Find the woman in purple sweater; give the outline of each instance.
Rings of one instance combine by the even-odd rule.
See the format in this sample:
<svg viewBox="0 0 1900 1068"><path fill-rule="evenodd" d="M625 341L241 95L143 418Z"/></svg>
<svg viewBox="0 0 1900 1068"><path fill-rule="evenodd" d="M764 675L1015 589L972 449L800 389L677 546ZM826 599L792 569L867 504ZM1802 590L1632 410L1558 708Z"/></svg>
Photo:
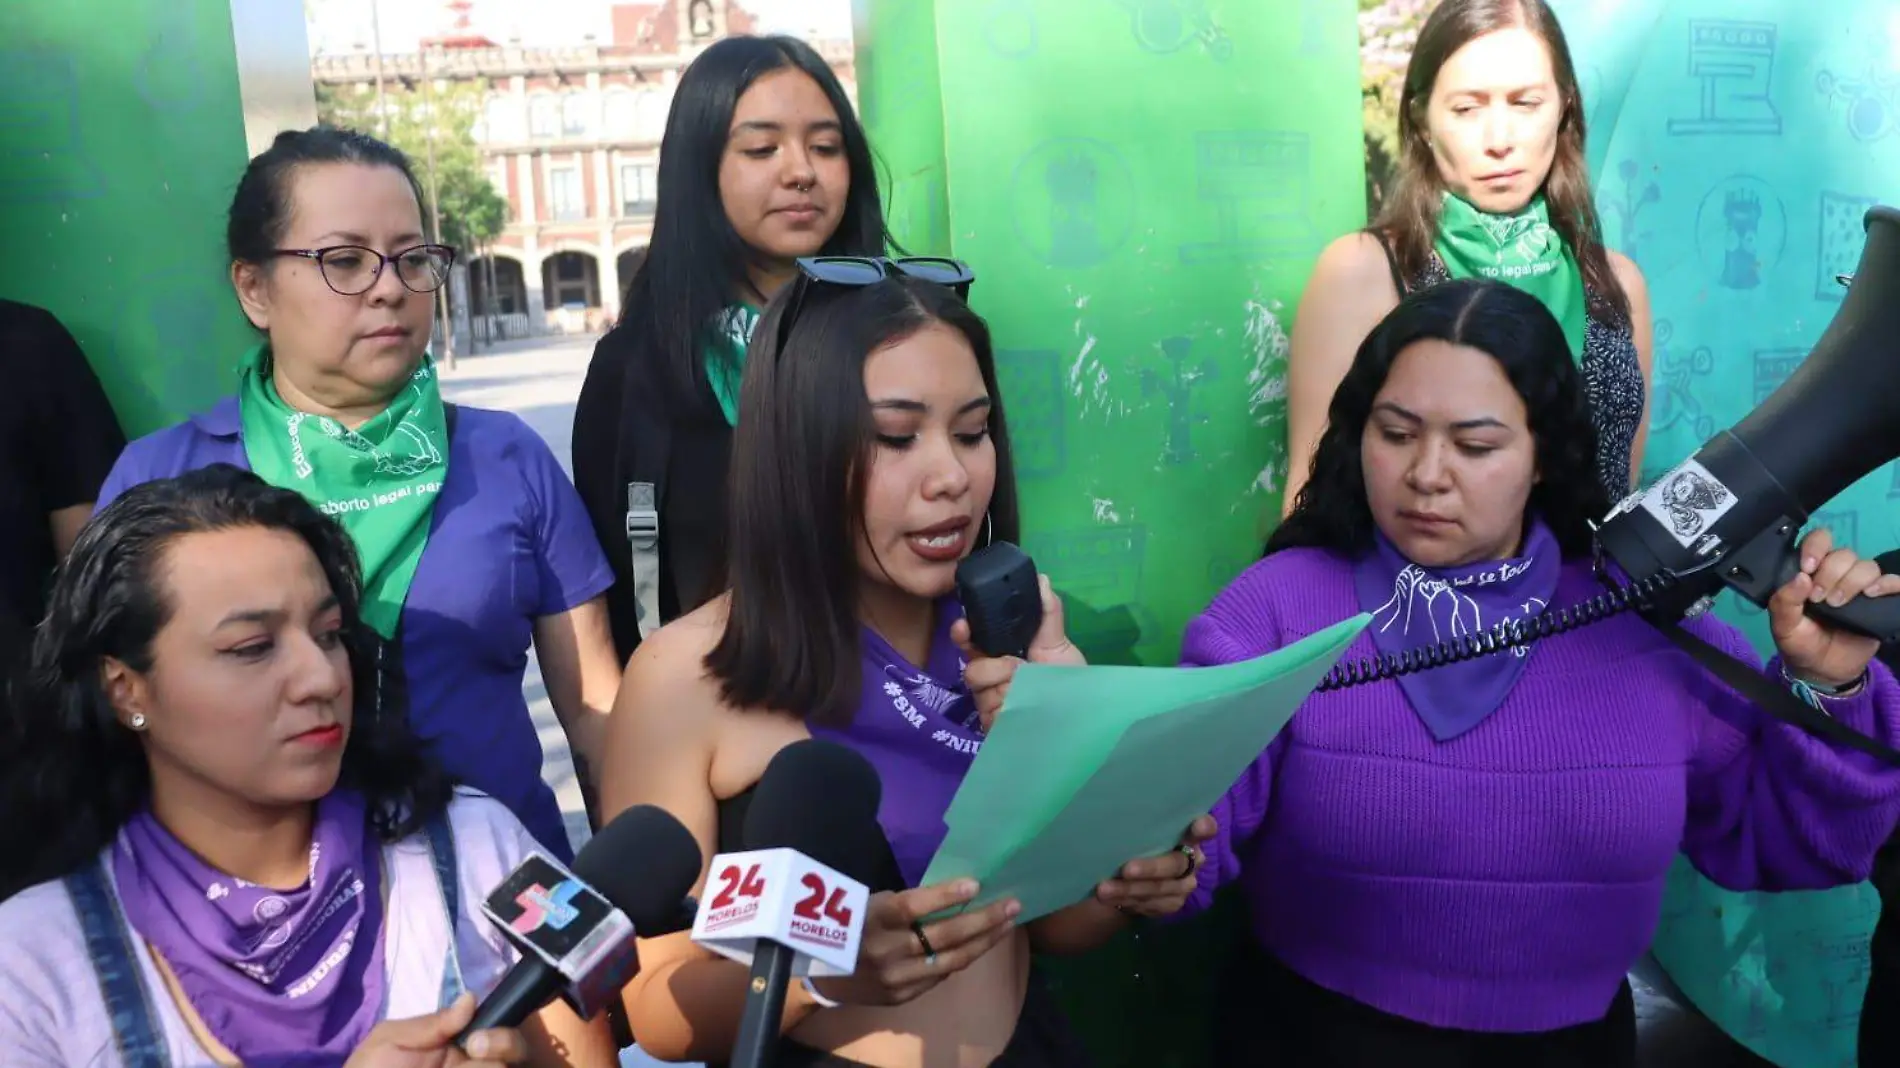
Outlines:
<svg viewBox="0 0 1900 1068"><path fill-rule="evenodd" d="M1862 880L1900 815L1900 772L1775 721L1714 680L1638 616L1626 613L1511 653L1314 696L1222 799L1194 907L1204 907L1218 886L1239 879L1251 916L1257 982L1232 987L1233 1010L1250 1013L1256 1048L1233 1054L1234 1062L1299 1068L1606 1067L1634 1063L1624 978L1655 930L1666 872L1679 851L1717 883L1737 889L1821 888ZM1409 297L1366 339L1335 396L1309 481L1260 561L1224 590L1185 633L1184 663L1213 666L1258 657L1362 611L1375 617L1347 657L1398 652L1601 593L1591 568L1589 520L1607 513L1584 390L1557 322L1537 300L1498 282L1456 281ZM1815 530L1803 542L1802 572L1775 595L1769 610L1778 655L1762 670L1852 728L1900 746L1900 690L1869 639L1832 630L1803 613L1804 603L1900 592L1900 581ZM1754 656L1740 633L1705 615L1686 627L1739 659Z"/></svg>

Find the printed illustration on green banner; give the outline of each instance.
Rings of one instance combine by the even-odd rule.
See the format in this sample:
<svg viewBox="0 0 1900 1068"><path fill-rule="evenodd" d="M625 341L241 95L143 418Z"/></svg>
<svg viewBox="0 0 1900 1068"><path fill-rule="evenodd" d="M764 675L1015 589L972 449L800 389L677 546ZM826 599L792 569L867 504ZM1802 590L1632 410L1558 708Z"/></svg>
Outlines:
<svg viewBox="0 0 1900 1068"><path fill-rule="evenodd" d="M203 406L235 386L237 360L254 340L230 293L221 233L230 192L247 159L230 9L225 0L35 2L0 4L0 247L0 295L51 309L82 344L130 435L143 434Z"/></svg>
<svg viewBox="0 0 1900 1068"><path fill-rule="evenodd" d="M1845 0L1837 5L1758 0L1739 5L1707 0L1559 0L1557 7L1578 64L1591 125L1594 175L1608 243L1634 257L1648 279L1657 331L1644 481L1653 479L1753 409L1796 368L1838 310L1844 290L1836 276L1854 270L1864 241L1863 216L1874 203L1900 204L1900 23L1886 0ZM1866 945L1879 903L1867 884L1820 893L1736 894L1716 888L1680 860L1671 879L1654 953L1677 986L1729 1033L1781 1068L1855 1068L1859 1010L1866 982ZM1900 544L1900 471L1889 465L1850 488L1813 520L1869 556ZM1725 596L1717 612L1743 627L1760 649L1770 648L1764 612Z"/></svg>
<svg viewBox="0 0 1900 1068"><path fill-rule="evenodd" d="M1356 3L1351 0L856 0L860 106L885 170L894 236L910 253L958 255L977 272L971 302L992 324L1024 504L1024 546L1063 597L1071 635L1096 663L1174 664L1184 624L1258 554L1285 480L1285 354L1292 313L1318 251L1330 240L1365 223ZM1225 910L1199 923L1135 934L1081 964L1046 962L1060 994L1102 1065L1150 1068L1209 1064L1206 997L1236 926Z"/></svg>

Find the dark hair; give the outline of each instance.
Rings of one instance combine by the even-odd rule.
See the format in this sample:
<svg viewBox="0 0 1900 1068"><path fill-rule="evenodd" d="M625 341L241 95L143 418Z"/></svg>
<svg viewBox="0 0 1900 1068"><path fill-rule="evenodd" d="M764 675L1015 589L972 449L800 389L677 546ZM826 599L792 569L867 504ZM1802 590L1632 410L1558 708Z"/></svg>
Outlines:
<svg viewBox="0 0 1900 1068"><path fill-rule="evenodd" d="M848 722L859 697L860 571L854 547L864 538L865 476L875 442L875 428L864 384L863 367L870 354L938 322L958 332L970 344L992 404L988 425L996 456L996 477L987 523L993 539L1016 542L1021 524L1008 435L988 327L951 289L899 276L861 288L798 283L785 286L761 318L748 353L732 456L726 570L731 603L723 637L705 660L733 707L778 709L819 722ZM799 309L782 351L775 345L779 322L793 301Z"/></svg>
<svg viewBox="0 0 1900 1068"><path fill-rule="evenodd" d="M767 73L790 68L804 72L818 84L838 116L851 183L839 227L819 252L824 255L883 255L890 243L882 209L876 172L867 138L840 83L826 62L805 42L786 36L731 36L715 42L692 61L677 83L661 144L654 223L646 254L628 284L617 329L630 331L633 360L658 360L675 395L687 398L705 392L704 334L713 318L732 302L736 286L749 284L748 268L757 256L732 227L720 196L718 176L737 102L752 84Z"/></svg>
<svg viewBox="0 0 1900 1068"><path fill-rule="evenodd" d="M1438 340L1479 350L1495 359L1525 404L1539 475L1526 506L1546 522L1567 558L1590 552L1590 522L1605 515L1610 505L1596 468L1596 433L1581 378L1559 323L1538 299L1502 282L1469 278L1431 287L1406 297L1367 337L1335 392L1307 482L1300 491L1295 508L1267 541L1265 554L1300 546L1321 547L1356 555L1372 548L1375 522L1369 508L1362 462L1362 437L1375 400L1398 356L1418 341Z"/></svg>
<svg viewBox="0 0 1900 1068"><path fill-rule="evenodd" d="M87 523L58 573L15 700L8 702L8 737L19 745L0 762L6 818L0 826L0 901L27 886L68 874L108 845L128 819L147 803L151 787L148 760L138 737L121 723L102 682L103 661L112 657L139 671L151 670L153 641L170 617L162 566L167 547L189 534L250 527L289 532L310 546L340 604L357 701L338 786L358 790L368 799L374 831L385 841L400 840L446 809L452 784L422 753L421 744L399 718L372 715L375 672L368 630L360 618L360 569L349 534L294 491L272 487L253 474L222 464L133 487Z"/></svg>
<svg viewBox="0 0 1900 1068"><path fill-rule="evenodd" d="M1558 20L1543 0L1442 0L1421 27L1406 73L1398 109L1399 143L1394 186L1374 226L1390 238L1403 277L1416 277L1432 253L1445 188L1428 137L1426 111L1440 70L1451 56L1477 37L1520 26L1544 43L1563 108L1552 167L1543 187L1552 227L1558 231L1579 262L1593 313L1612 321L1629 321L1629 301L1610 265L1585 161L1585 114L1573 62Z"/></svg>
<svg viewBox="0 0 1900 1068"><path fill-rule="evenodd" d="M226 239L229 256L232 261L264 265L274 262L274 250L280 247L293 210L291 182L297 169L309 165L345 163L392 167L406 178L421 205L425 199L410 162L400 150L367 134L328 126L279 132L270 147L250 161L236 187L227 217Z"/></svg>

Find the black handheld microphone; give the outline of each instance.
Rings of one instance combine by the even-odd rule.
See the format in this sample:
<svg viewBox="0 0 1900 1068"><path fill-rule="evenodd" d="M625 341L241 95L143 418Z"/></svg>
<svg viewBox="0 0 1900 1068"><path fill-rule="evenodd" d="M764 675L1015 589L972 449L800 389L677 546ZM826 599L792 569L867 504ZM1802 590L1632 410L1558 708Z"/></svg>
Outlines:
<svg viewBox="0 0 1900 1068"><path fill-rule="evenodd" d="M698 874L702 853L690 832L665 810L645 805L628 809L602 828L578 853L571 872L538 853L529 855L484 902L483 911L521 953L520 959L482 1003L456 1040L458 1047L478 1030L516 1027L559 995L584 1019L593 1017L639 971L635 938L666 934L690 926L691 913L681 907Z"/></svg>
<svg viewBox="0 0 1900 1068"><path fill-rule="evenodd" d="M1031 557L1009 542L994 542L960 561L956 574L959 598L969 625L973 646L991 656L1015 656L1023 659L1042 621L1042 606L1036 567Z"/></svg>
<svg viewBox="0 0 1900 1068"><path fill-rule="evenodd" d="M882 788L878 773L858 752L836 743L813 739L788 745L773 758L759 782L744 825L746 851L790 851L865 886L872 882L881 854L888 850L877 818ZM761 937L752 945L750 981L731 1061L732 1068L762 1068L773 1063L791 974L800 951L795 945ZM791 911L797 917L790 926L792 936L835 946L852 943L865 918L861 908L855 916L837 906L850 891L840 887L813 887L824 878L808 870L795 886L764 888L763 896L792 902Z"/></svg>

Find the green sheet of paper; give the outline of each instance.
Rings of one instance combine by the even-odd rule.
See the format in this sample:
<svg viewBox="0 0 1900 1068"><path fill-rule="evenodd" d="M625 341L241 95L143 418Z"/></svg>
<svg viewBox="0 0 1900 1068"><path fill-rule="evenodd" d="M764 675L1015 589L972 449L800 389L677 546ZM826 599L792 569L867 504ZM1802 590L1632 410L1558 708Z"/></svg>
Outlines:
<svg viewBox="0 0 1900 1068"><path fill-rule="evenodd" d="M1363 613L1268 655L1240 663L1207 668L1063 667L1028 664L1019 669L995 725L945 815L948 834L923 879L925 886L964 876L976 878L982 887L973 907L1013 895L1022 903L1019 924L1080 901L1128 860L1172 849L1191 820L1207 811L1275 737L1371 618Z"/></svg>

